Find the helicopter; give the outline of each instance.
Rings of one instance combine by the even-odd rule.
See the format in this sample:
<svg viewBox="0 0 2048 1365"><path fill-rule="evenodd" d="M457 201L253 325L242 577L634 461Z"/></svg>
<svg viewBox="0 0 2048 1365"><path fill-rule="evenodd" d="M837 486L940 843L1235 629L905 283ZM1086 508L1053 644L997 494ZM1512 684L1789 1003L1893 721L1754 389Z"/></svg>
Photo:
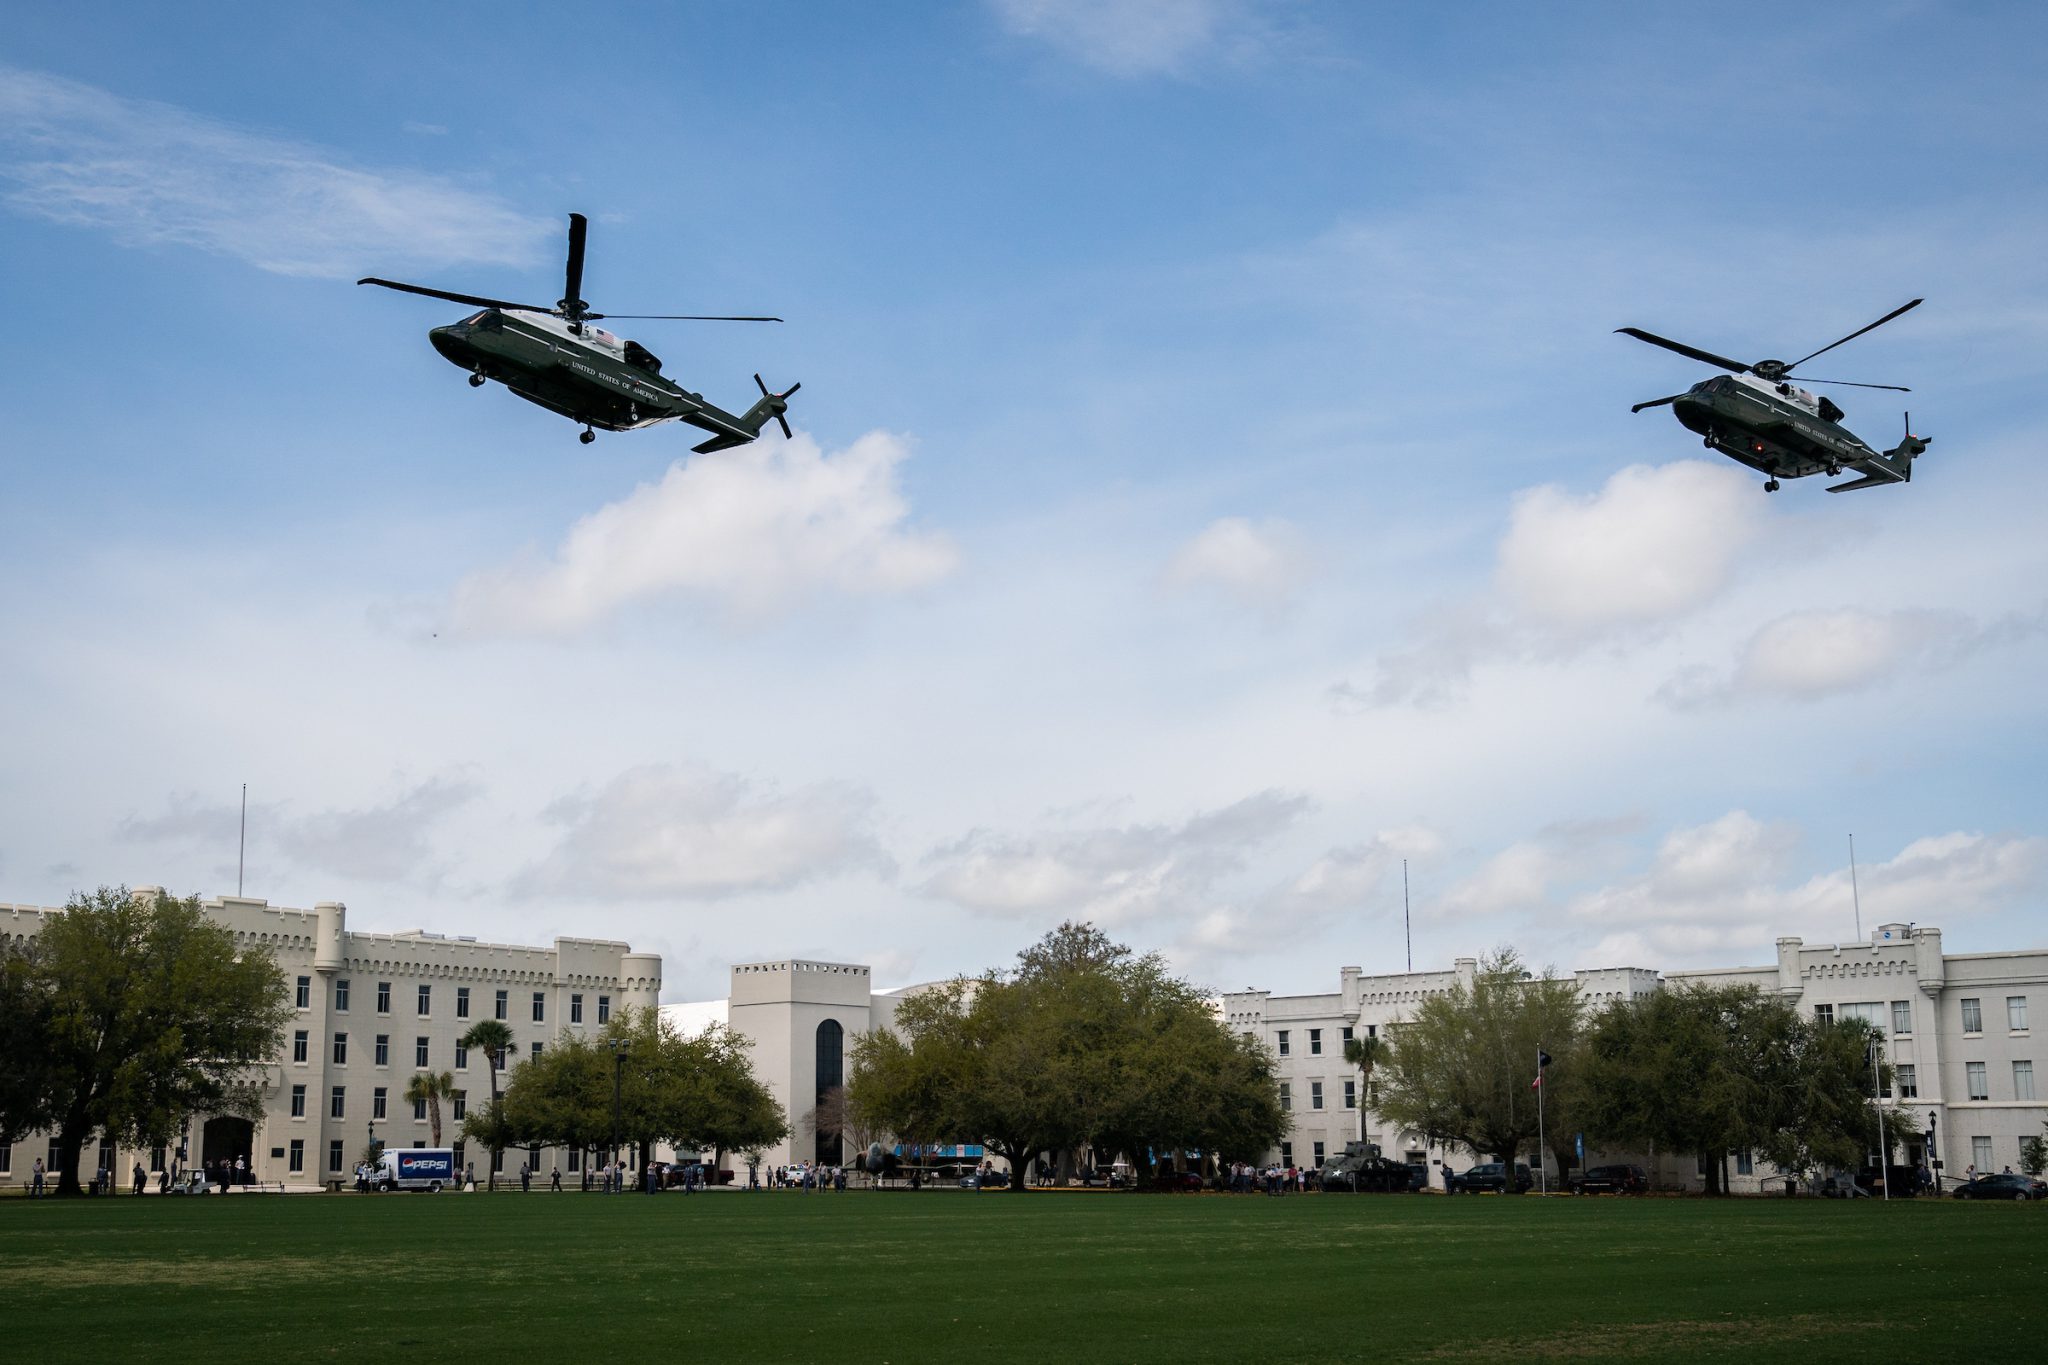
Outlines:
<svg viewBox="0 0 2048 1365"><path fill-rule="evenodd" d="M1932 439L1911 434L1909 413L1903 441L1881 453L1840 425L1846 413L1826 396L1818 397L1790 381L1795 368L1896 318L1923 302L1917 297L1870 324L1790 364L1772 358L1746 364L1627 326L1616 331L1730 372L1699 382L1685 392L1633 405L1631 413L1669 404L1680 423L1702 436L1704 445L1766 475L1765 491L1778 492L1781 478L1796 478L1823 472L1832 477L1848 468L1861 477L1827 487L1830 493L1910 482L1913 460L1926 450ZM1904 386L1807 379L1804 383L1910 392Z"/></svg>
<svg viewBox="0 0 2048 1365"><path fill-rule="evenodd" d="M781 322L776 316L610 315L594 312L580 296L587 231L585 215L570 213L565 295L553 308L451 292L369 276L356 282L478 307L484 311L429 332L430 343L449 361L470 372L471 387L496 379L520 397L584 425L578 441L589 445L597 430L626 431L677 419L712 434L692 449L702 454L753 442L770 419L779 424L786 439L793 436L784 414L798 383L779 393L770 391L758 373L753 376L762 396L742 415L725 411L661 375L661 361L642 345L590 324L606 318L756 322Z"/></svg>

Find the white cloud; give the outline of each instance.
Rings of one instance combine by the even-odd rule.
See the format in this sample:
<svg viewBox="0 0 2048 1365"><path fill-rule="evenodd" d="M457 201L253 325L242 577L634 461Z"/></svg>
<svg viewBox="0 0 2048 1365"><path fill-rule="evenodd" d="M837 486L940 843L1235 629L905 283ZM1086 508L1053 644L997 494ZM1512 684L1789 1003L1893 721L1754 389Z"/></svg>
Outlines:
<svg viewBox="0 0 2048 1365"><path fill-rule="evenodd" d="M1205 55L1222 50L1244 51L1260 44L1264 32L1245 0L990 0L1001 22L1014 34L1041 39L1071 59L1115 75L1130 76L1178 72Z"/></svg>
<svg viewBox="0 0 2048 1365"><path fill-rule="evenodd" d="M1632 465L1615 473L1598 493L1578 497L1552 484L1526 490L1516 496L1509 528L1499 547L1496 584L1502 597L1523 620L1562 636L1582 638L1615 629L1659 625L1704 605L1729 583L1744 548L1761 530L1764 507L1751 481L1730 464L1684 461L1661 466Z"/></svg>
<svg viewBox="0 0 2048 1365"><path fill-rule="evenodd" d="M2041 633L2048 615L2012 616L1982 624L1960 610L1910 609L1877 612L1854 608L1805 610L1782 616L1761 627L1747 642L1731 674L1722 675L1704 667L1679 674L1660 691L1659 698L1682 708L1764 697L1812 702L1878 685L1907 672L1932 670L1952 665L1979 651Z"/></svg>
<svg viewBox="0 0 2048 1365"><path fill-rule="evenodd" d="M1889 921L1930 923L2012 907L2039 892L2048 860L2048 839L1956 832L1914 840L1890 860L1860 866L1854 884L1847 864L1793 883L1785 882L1800 833L1787 824L1764 824L1741 810L1666 837L1643 875L1576 896L1568 908L1572 917L1611 929L1596 951L1601 961L1629 960L1641 965L1677 965L1710 960L1726 966L1732 954L1764 952L1777 936L1791 934L1837 941L1852 939L1859 897L1864 930Z"/></svg>
<svg viewBox="0 0 2048 1365"><path fill-rule="evenodd" d="M495 198L418 172L369 170L346 165L331 151L241 129L167 104L126 99L90 85L0 65L0 183L8 184L4 200L19 211L60 223L98 228L129 245L176 244L232 256L266 271L295 276L346 278L389 267L432 269L460 263L532 264L560 224L516 212Z"/></svg>
<svg viewBox="0 0 2048 1365"><path fill-rule="evenodd" d="M447 817L472 804L483 793L479 785L466 778L448 775L417 783L389 801L364 807L316 811L302 816L292 814L288 803L257 802L249 807L249 826L259 858L279 854L295 868L346 878L386 882L437 881L442 873L429 836ZM119 823L114 834L121 841L233 849L239 841L242 814L238 805L206 801L189 792L173 796L166 811L153 816L130 816Z"/></svg>
<svg viewBox="0 0 2048 1365"><path fill-rule="evenodd" d="M1213 591L1242 606L1271 614L1289 604L1308 574L1309 562L1299 533L1291 524L1276 518L1254 523L1242 517L1219 519L1178 549L1164 571L1163 582L1172 589Z"/></svg>
<svg viewBox="0 0 2048 1365"><path fill-rule="evenodd" d="M1294 919L1313 919L1338 913L1363 911L1377 904L1380 910L1391 910L1391 881L1403 860L1434 857L1444 846L1436 832L1419 824L1384 831L1361 843L1330 849L1300 874L1281 885L1266 898L1262 908L1269 914Z"/></svg>
<svg viewBox="0 0 2048 1365"><path fill-rule="evenodd" d="M709 604L737 623L759 622L819 594L866 595L903 592L936 582L952 572L958 557L948 538L905 529L908 507L897 484L897 467L910 453L903 440L883 432L869 433L844 451L826 455L806 432L790 441L771 440L678 462L659 480L578 520L549 563L515 565L471 576L455 589L453 626L469 633L573 632L594 624L631 603L682 597Z"/></svg>
<svg viewBox="0 0 2048 1365"><path fill-rule="evenodd" d="M928 859L934 870L918 890L981 913L1035 919L1074 916L1109 926L1162 914L1211 912L1215 884L1241 868L1247 855L1289 827L1309 806L1305 798L1268 790L1175 825L1147 824L1043 832L1018 839L980 830L933 852Z"/></svg>
<svg viewBox="0 0 2048 1365"><path fill-rule="evenodd" d="M752 892L784 890L812 880L864 870L887 873L893 866L872 832L877 806L870 792L844 783L817 783L786 793L761 789L735 775L669 765L645 765L622 772L594 794L563 799L551 805L546 816L565 830L553 851L515 880L514 893L527 897L550 895L612 899L672 898L710 900Z"/></svg>

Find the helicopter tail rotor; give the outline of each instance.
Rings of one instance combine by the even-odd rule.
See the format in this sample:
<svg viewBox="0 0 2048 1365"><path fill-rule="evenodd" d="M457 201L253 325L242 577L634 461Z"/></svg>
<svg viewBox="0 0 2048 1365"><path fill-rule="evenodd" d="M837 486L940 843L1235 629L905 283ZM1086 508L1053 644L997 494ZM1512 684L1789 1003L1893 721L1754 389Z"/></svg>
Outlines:
<svg viewBox="0 0 2048 1365"><path fill-rule="evenodd" d="M771 392L757 372L753 377L763 396L754 408L765 418L770 416L778 423L786 439L793 439L793 433L784 415L788 399L802 387L800 382L780 393Z"/></svg>

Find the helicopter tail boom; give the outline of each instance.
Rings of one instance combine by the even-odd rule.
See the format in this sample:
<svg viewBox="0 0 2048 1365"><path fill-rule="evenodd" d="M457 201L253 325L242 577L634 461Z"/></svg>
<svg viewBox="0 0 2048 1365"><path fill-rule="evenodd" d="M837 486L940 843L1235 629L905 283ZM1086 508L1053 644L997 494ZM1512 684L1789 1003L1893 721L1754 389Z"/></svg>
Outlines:
<svg viewBox="0 0 2048 1365"><path fill-rule="evenodd" d="M1913 459L1926 450L1932 439L1911 435L1910 431L1898 446L1881 454L1876 453L1851 465L1862 477L1841 484L1829 485L1827 492L1842 492L1911 481Z"/></svg>

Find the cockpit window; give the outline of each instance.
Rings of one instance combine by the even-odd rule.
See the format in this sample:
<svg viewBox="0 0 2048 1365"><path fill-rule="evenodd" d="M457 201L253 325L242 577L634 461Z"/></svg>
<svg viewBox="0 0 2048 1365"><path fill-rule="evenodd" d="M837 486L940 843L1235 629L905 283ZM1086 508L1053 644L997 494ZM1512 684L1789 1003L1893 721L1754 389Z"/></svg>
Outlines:
<svg viewBox="0 0 2048 1365"><path fill-rule="evenodd" d="M628 340L624 342L624 356L628 363L649 373L658 375L661 371L661 360L635 341Z"/></svg>

